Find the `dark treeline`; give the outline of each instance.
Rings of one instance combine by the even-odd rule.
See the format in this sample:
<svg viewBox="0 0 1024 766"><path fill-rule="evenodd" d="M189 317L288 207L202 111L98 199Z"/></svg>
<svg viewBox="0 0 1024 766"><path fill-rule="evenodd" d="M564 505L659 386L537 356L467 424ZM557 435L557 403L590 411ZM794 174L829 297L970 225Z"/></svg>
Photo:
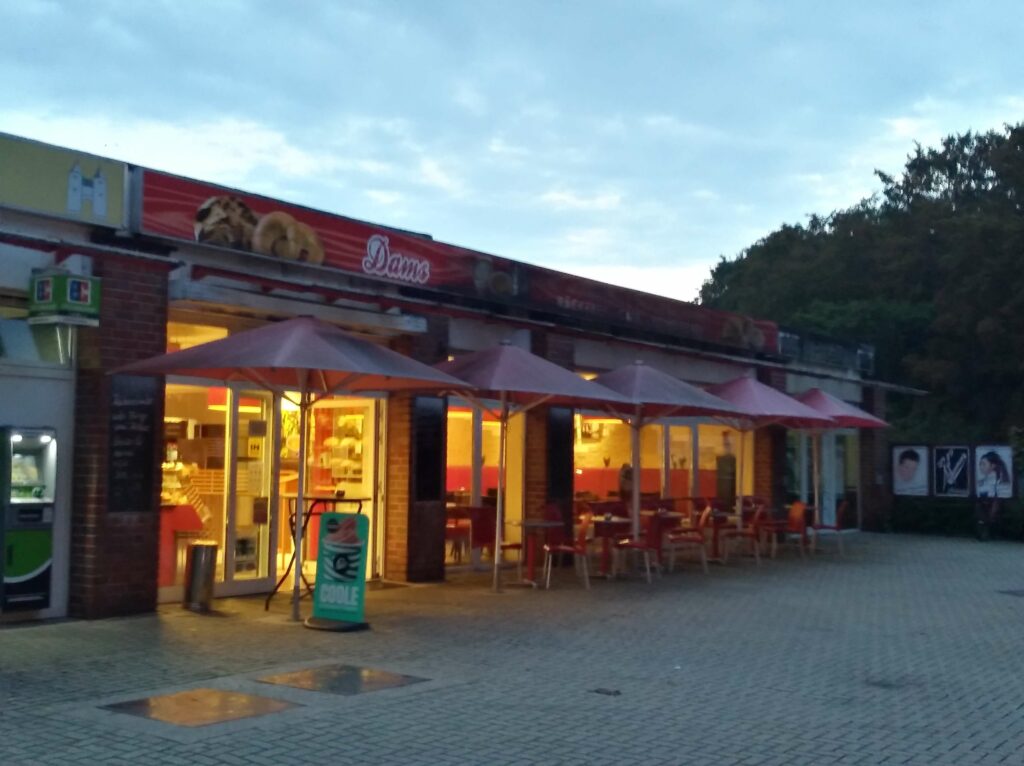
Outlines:
<svg viewBox="0 0 1024 766"><path fill-rule="evenodd" d="M997 131L947 137L937 149L917 147L898 176L876 171L883 190L852 208L810 218L806 225L784 225L731 260L722 258L701 290L700 303L778 321L785 325L875 345L877 378L929 390L929 397L891 397L892 438L930 442L1007 441L1024 419L1024 123Z"/></svg>

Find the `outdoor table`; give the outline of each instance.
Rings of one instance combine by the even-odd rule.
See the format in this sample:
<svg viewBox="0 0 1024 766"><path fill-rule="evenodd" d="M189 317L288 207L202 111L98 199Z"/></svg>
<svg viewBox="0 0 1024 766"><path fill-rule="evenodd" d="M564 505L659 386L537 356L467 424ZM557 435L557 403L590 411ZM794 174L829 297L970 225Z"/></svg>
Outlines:
<svg viewBox="0 0 1024 766"><path fill-rule="evenodd" d="M535 567L536 563L536 547L537 537L549 529L564 528L564 523L559 520L533 519L525 519L516 523L522 528L526 561L526 576L522 583L537 587Z"/></svg>
<svg viewBox="0 0 1024 766"><path fill-rule="evenodd" d="M308 543L307 531L311 518L333 510L337 504L352 504L356 506L355 513L361 514L364 500L369 502L372 498L348 498L333 496L304 495L302 499L303 503L302 521L303 541ZM265 600L265 611L269 609L270 601L287 579L295 563L297 552L293 550L288 564L283 574ZM294 539L296 519L296 511L297 497L293 495L287 495L283 497L288 502L289 514L289 527L291 539ZM310 583L306 577L304 572L300 571L300 577L306 589L306 595L312 595L314 588L314 584ZM312 558L316 559L315 552Z"/></svg>
<svg viewBox="0 0 1024 766"><path fill-rule="evenodd" d="M592 520L595 537L603 537L603 542L600 573L606 577L610 575L611 541L613 536L620 536L628 533L632 523L630 518L617 516L607 517L600 517L595 515Z"/></svg>

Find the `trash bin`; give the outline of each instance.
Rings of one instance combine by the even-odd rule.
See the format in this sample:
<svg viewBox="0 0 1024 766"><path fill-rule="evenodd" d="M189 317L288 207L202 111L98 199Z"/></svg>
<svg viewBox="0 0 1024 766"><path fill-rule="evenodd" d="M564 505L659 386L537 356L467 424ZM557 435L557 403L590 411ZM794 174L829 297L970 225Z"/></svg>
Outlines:
<svg viewBox="0 0 1024 766"><path fill-rule="evenodd" d="M213 594L213 588L218 546L214 543L197 543L189 545L186 563L185 578L184 607L197 612L206 612L210 611Z"/></svg>

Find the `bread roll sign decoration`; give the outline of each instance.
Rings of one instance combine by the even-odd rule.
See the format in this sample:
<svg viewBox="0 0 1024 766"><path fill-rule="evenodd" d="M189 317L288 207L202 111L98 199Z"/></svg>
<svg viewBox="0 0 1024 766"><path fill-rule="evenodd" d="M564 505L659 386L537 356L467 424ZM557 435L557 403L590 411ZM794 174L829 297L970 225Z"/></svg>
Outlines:
<svg viewBox="0 0 1024 766"><path fill-rule="evenodd" d="M390 251L388 237L376 233L367 239L366 255L362 261L362 268L365 273L417 284L426 284L430 278L430 262L425 259Z"/></svg>

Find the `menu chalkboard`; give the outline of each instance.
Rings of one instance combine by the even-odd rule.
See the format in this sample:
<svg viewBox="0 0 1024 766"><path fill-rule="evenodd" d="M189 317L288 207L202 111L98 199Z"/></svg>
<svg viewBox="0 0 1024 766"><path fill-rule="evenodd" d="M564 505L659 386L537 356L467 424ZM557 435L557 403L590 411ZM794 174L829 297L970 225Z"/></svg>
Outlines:
<svg viewBox="0 0 1024 766"><path fill-rule="evenodd" d="M156 441L160 432L157 420L161 382L158 378L119 375L112 378L110 408L108 512L141 512L153 510Z"/></svg>

